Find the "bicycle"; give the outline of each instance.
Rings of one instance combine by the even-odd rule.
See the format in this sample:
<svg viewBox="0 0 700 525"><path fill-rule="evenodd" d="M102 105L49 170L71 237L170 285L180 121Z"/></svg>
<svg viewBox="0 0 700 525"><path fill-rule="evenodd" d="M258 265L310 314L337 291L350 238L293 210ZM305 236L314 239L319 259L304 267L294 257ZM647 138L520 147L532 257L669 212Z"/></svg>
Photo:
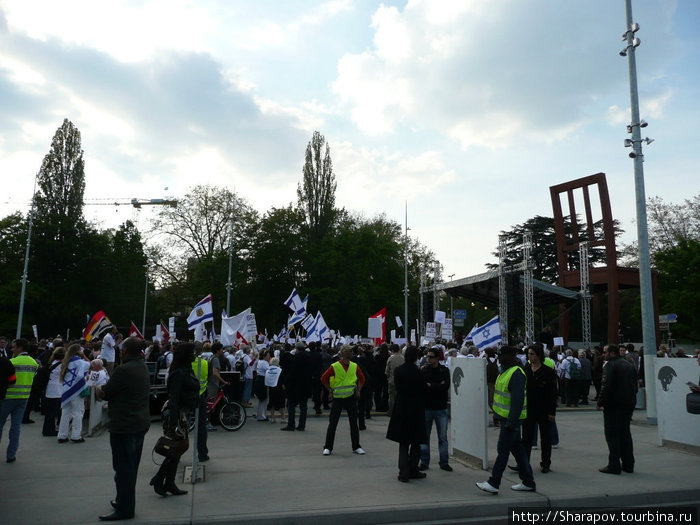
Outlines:
<svg viewBox="0 0 700 525"><path fill-rule="evenodd" d="M207 414L210 418L216 418L223 428L228 431L237 431L245 424L247 416L245 409L240 403L228 399L223 390L220 387L216 395L206 400ZM195 429L195 411L187 413L187 423L188 431L191 432ZM163 407L163 411L167 410L168 401L166 401Z"/></svg>

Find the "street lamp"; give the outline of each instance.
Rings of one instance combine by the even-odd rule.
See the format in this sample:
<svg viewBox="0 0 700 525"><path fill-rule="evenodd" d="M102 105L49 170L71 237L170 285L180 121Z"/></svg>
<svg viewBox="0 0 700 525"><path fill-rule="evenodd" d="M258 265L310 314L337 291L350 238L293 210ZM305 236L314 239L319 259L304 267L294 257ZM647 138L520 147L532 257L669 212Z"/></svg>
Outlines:
<svg viewBox="0 0 700 525"><path fill-rule="evenodd" d="M23 313L25 298L27 280L32 228L33 224L33 216L38 173L36 173L34 181L34 187L32 197L32 201L28 218L28 230L25 253L23 272L21 279L21 289L20 300L16 333L16 339L21 338L21 330L23 319Z"/></svg>
<svg viewBox="0 0 700 525"><path fill-rule="evenodd" d="M631 123L626 130L631 133L632 139L625 139L625 146L633 149L628 156L633 159L637 218L637 232L639 256L639 275L644 353L647 414L648 423L657 424L657 414L654 384L655 380L654 367L656 348L653 297L651 282L651 274L643 164L642 142L651 143L653 139L641 139L641 128L648 124L640 119L635 54L640 41L635 35L639 29L639 24L633 22L631 0L625 0L626 8L626 32L621 36L627 45L619 55L627 57L629 70L631 109Z"/></svg>
<svg viewBox="0 0 700 525"><path fill-rule="evenodd" d="M453 296L454 295L450 294L450 315L452 319L453 317ZM453 274L448 275L448 276L452 282L453 278L456 274L453 273Z"/></svg>

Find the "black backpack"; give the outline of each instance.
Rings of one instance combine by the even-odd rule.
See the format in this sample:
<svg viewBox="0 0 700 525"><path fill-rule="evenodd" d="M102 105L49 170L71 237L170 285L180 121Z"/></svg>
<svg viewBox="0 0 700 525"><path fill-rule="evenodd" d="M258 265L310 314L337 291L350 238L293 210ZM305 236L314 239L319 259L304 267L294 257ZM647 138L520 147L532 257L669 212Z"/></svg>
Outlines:
<svg viewBox="0 0 700 525"><path fill-rule="evenodd" d="M159 355L156 361L156 370L158 370L163 369L167 367L167 357L171 352L169 351L167 352Z"/></svg>

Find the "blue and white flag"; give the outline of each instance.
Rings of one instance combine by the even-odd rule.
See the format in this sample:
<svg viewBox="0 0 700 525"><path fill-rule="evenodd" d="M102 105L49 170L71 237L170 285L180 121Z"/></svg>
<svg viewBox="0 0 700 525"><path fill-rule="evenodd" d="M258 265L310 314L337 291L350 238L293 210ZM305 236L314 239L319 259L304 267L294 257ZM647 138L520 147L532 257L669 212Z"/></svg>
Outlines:
<svg viewBox="0 0 700 525"><path fill-rule="evenodd" d="M293 311L296 312L301 309L306 307L298 293L294 287L289 297L285 300L283 304L284 304ZM307 299L308 301L308 294Z"/></svg>
<svg viewBox="0 0 700 525"><path fill-rule="evenodd" d="M188 330L194 330L195 327L207 321L213 321L212 298L211 294L209 294L197 304L187 318L188 326Z"/></svg>
<svg viewBox="0 0 700 525"><path fill-rule="evenodd" d="M301 323L302 328L308 332L309 329L313 323L315 319L313 315L309 313L303 320Z"/></svg>
<svg viewBox="0 0 700 525"><path fill-rule="evenodd" d="M475 346L480 349L496 345L501 343L501 333L499 320L499 316L496 316L482 326L474 329L470 333L473 342Z"/></svg>
<svg viewBox="0 0 700 525"><path fill-rule="evenodd" d="M319 341L321 342L325 340L330 338L330 332L328 327L319 310L313 322L307 331L306 340L308 342Z"/></svg>

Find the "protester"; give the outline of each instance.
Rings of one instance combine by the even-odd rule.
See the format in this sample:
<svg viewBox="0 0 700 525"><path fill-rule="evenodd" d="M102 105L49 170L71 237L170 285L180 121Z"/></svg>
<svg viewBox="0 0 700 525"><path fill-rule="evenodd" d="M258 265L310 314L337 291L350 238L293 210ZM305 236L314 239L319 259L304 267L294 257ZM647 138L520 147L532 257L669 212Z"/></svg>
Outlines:
<svg viewBox="0 0 700 525"><path fill-rule="evenodd" d="M121 365L116 368L106 384L96 387L96 398L108 401L110 443L112 454L112 464L115 475L116 499L110 503L114 510L111 514L99 516L101 521L114 521L134 518L136 483L143 445L144 437L150 426L149 401L150 393L150 381L148 371L142 356L142 342L135 337L129 337L121 345Z"/></svg>
<svg viewBox="0 0 700 525"><path fill-rule="evenodd" d="M87 390L86 377L90 368L90 364L81 347L77 344L72 344L68 348L62 362L59 376L62 383L61 406L62 413L59 425L58 438L58 443L68 443L70 434L70 441L74 443L81 443L85 441L82 435L82 422L85 409L85 401L83 392Z"/></svg>
<svg viewBox="0 0 700 525"><path fill-rule="evenodd" d="M48 375L48 379L45 390L44 407L45 415L42 434L48 437L58 437L57 422L60 416L60 412L62 389L62 382L60 379L61 366L66 350L62 347L58 347L53 352L49 360L49 365L47 371Z"/></svg>
<svg viewBox="0 0 700 525"><path fill-rule="evenodd" d="M597 404L597 410L603 409L605 438L609 449L608 465L599 469L600 473L613 474L619 474L623 471L630 473L634 472L634 465L633 442L630 429L630 424L634 408L636 404L637 382L637 375L634 365L621 357L618 346L610 344L604 348L606 363L603 369L603 375L600 394Z"/></svg>
<svg viewBox="0 0 700 525"><path fill-rule="evenodd" d="M26 407L34 378L38 369L38 364L28 353L29 342L22 337L13 341L10 348L13 356L10 360L11 366L4 365L5 370L3 383L8 384L7 389L0 407L0 441L2 437L2 431L8 417L11 418L9 437L6 458L8 463L16 462L16 455L19 445L21 423ZM14 368L14 374L11 373Z"/></svg>
<svg viewBox="0 0 700 525"><path fill-rule="evenodd" d="M497 457L490 478L486 481L476 483L477 487L482 490L493 494L498 494L502 476L511 453L515 457L521 482L510 487L516 491L535 491L536 486L530 465L520 437L520 428L522 421L527 418L526 374L519 365L519 361L516 355L516 348L509 346L502 346L499 360L502 371L496 381L494 397L494 411L499 417L499 425L500 429L497 447Z"/></svg>
<svg viewBox="0 0 700 525"><path fill-rule="evenodd" d="M449 463L449 455L447 434L448 422L448 415L447 408L450 383L450 373L446 366L439 364L437 352L433 349L427 349L427 365L421 368L421 377L425 384L425 415L426 437L425 443L420 445L421 450L419 470L425 470L429 468L430 460L430 437L433 421L435 423L438 440L439 462L440 469L450 472L453 470Z"/></svg>
<svg viewBox="0 0 700 525"><path fill-rule="evenodd" d="M199 402L200 383L193 373L192 364L195 358L194 345L190 343L181 343L175 348L167 384L168 392L168 413L163 423L165 435L183 441L188 439L187 430L187 412L195 410ZM188 448L184 447L179 450L177 455L166 457L160 467L157 473L150 482L156 493L164 497L169 492L174 495L183 495L188 492L178 488L175 483L175 479L180 457Z"/></svg>
<svg viewBox="0 0 700 525"><path fill-rule="evenodd" d="M105 335L102 341L101 349L99 357L103 360L107 373L111 376L115 367L116 355L116 346L115 337L117 334L117 327L113 326L110 331L110 332Z"/></svg>
<svg viewBox="0 0 700 525"><path fill-rule="evenodd" d="M267 412L267 408L269 400L268 389L265 382L266 378L266 373L270 365L271 355L269 351L265 349L261 352L257 361L256 374L254 385L254 394L258 401L256 417L257 421L265 422L268 421Z"/></svg>
<svg viewBox="0 0 700 525"><path fill-rule="evenodd" d="M390 417L393 409L393 407L395 402L396 390L394 382L394 370L399 366L404 365L404 357L401 353L399 346L396 344L392 344L390 348L391 350L391 356L388 358L385 369L385 373L388 383L388 400L387 413Z"/></svg>
<svg viewBox="0 0 700 525"><path fill-rule="evenodd" d="M275 414L276 409L280 412L282 422L286 424L285 415L285 401L284 392L279 382L282 370L279 366L279 358L274 357L269 360L269 366L265 374L265 384L268 388L269 399L270 419L272 423L276 423Z"/></svg>
<svg viewBox="0 0 700 525"><path fill-rule="evenodd" d="M344 409L347 411L350 429L352 449L355 454L364 455L365 451L360 446L359 432L357 420L357 400L360 396L360 392L365 382L364 376L357 364L351 361L353 350L349 345L342 345L341 350L341 360L334 363L329 368L321 377L321 382L329 392L332 402L328 425L323 452L324 457L330 455L333 449L336 429L341 413Z"/></svg>
<svg viewBox="0 0 700 525"><path fill-rule="evenodd" d="M304 343L297 342L289 360L290 372L284 374L284 387L287 398L288 418L288 422L286 426L281 428L282 431L304 431L306 425L308 400L311 395L312 385L312 374L310 357L305 347ZM295 428L295 415L297 406L299 406L299 421Z"/></svg>
<svg viewBox="0 0 700 525"><path fill-rule="evenodd" d="M536 427L539 427L541 438L541 473L550 473L552 444L551 435L551 425L555 423L557 399L557 379L554 369L544 364L544 354L542 344L536 343L528 348L528 356L529 364L524 368L527 379L527 417L522 423L523 441L528 461L529 462Z"/></svg>
<svg viewBox="0 0 700 525"><path fill-rule="evenodd" d="M421 455L421 446L427 442L425 403L426 397L426 382L416 364L418 357L418 349L414 346L409 346L406 350L403 364L397 367L394 372L394 385L396 389L396 396L395 403L389 423L386 438L399 443L398 470L399 468L398 481L407 482L411 479L426 478L426 473L419 471L419 462ZM435 351L431 350L432 360L437 361Z"/></svg>

